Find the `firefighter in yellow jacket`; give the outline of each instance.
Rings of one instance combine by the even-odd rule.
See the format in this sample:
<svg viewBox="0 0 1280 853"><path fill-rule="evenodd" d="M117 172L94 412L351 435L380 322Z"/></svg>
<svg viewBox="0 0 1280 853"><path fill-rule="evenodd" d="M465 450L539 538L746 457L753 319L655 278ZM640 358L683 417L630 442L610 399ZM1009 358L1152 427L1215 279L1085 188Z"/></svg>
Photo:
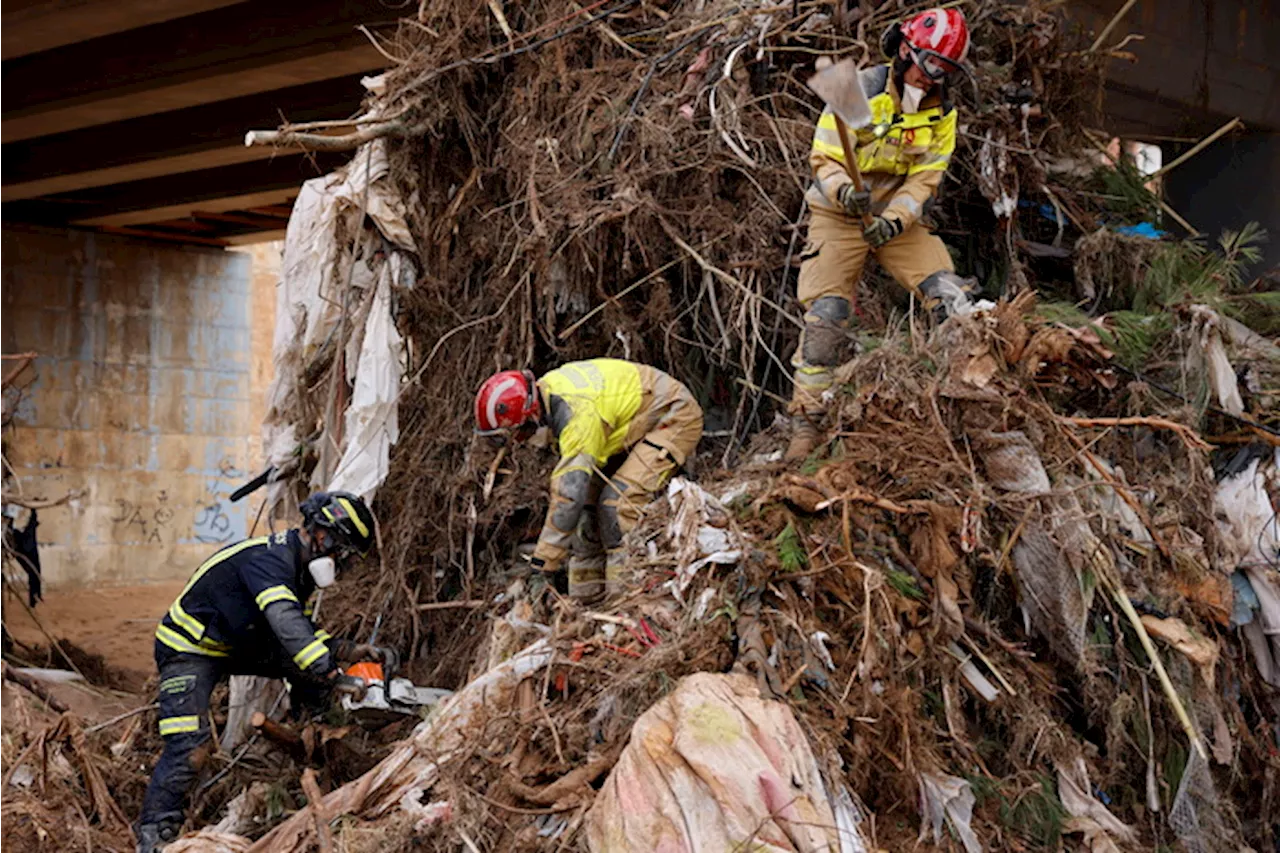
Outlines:
<svg viewBox="0 0 1280 853"><path fill-rule="evenodd" d="M795 388L790 409L794 429L786 458L803 460L814 448L835 368L848 335L854 293L868 254L874 250L881 265L925 304L953 310L958 302L968 302L944 244L920 222L926 205L938 190L956 145L957 115L947 96L946 80L961 69L970 43L964 14L954 9L931 9L887 30L881 44L891 63L862 70L861 81L872 112L872 124L856 132L855 153L867 190L859 193L846 169L834 114L825 109L815 130L809 159L816 178L805 195L811 209L808 241L801 258L797 297L805 310L805 325L793 360ZM872 213L872 222L863 230L862 214Z"/></svg>
<svg viewBox="0 0 1280 853"><path fill-rule="evenodd" d="M688 388L661 370L622 360L600 358L563 365L538 379L529 371L507 370L491 376L481 387L474 402L477 432L484 435L508 435L518 441L528 440L539 427L549 427L561 456L551 476L551 504L533 556L533 568L553 574L569 557L569 593L577 599L589 600L617 590L623 565L622 537L638 523L644 506L693 452L702 434L704 415Z"/></svg>

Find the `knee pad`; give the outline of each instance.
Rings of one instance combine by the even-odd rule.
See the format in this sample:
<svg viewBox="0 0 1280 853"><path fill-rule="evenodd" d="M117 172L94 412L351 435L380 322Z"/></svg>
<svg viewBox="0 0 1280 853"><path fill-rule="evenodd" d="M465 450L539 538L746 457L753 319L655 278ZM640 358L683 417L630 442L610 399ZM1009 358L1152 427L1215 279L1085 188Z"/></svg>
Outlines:
<svg viewBox="0 0 1280 853"><path fill-rule="evenodd" d="M612 480L607 483L602 491L599 521L600 543L608 550L615 549L620 546L625 532L622 526L622 520L619 513L622 496L625 486Z"/></svg>
<svg viewBox="0 0 1280 853"><path fill-rule="evenodd" d="M824 296L814 301L804 315L805 326L802 331L801 356L804 364L819 366L834 366L839 364L849 340L847 329L852 307L847 299L837 296Z"/></svg>
<svg viewBox="0 0 1280 853"><path fill-rule="evenodd" d="M975 282L971 279L965 279L952 272L943 270L933 273L920 283L919 289L927 307L932 311L936 319L941 320L957 314L966 313L971 304L969 293L973 290Z"/></svg>
<svg viewBox="0 0 1280 853"><path fill-rule="evenodd" d="M628 499L627 491L634 491L634 487L615 478L611 480L605 485L601 498L600 527L601 544L608 550L613 551L620 547L625 534L634 528L640 519L640 507Z"/></svg>

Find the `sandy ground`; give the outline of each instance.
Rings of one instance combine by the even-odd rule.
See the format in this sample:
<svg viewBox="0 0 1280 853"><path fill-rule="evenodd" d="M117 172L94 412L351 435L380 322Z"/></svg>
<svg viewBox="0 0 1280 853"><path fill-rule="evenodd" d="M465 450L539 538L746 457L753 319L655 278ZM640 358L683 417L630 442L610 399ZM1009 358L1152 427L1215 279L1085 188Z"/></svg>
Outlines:
<svg viewBox="0 0 1280 853"><path fill-rule="evenodd" d="M65 638L86 650L103 656L111 666L138 671L145 677L154 673L153 642L156 624L182 588L185 581L172 581L133 586L58 588L46 591L45 598L34 612L47 631L57 638ZM3 604L4 623L12 634L22 643L47 645L47 641L21 605L6 593Z"/></svg>

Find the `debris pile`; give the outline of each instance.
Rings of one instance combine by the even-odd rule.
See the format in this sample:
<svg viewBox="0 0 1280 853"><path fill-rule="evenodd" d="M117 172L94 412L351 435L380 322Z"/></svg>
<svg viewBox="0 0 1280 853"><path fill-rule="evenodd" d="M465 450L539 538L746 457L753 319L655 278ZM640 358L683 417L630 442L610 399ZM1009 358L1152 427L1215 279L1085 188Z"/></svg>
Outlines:
<svg viewBox="0 0 1280 853"><path fill-rule="evenodd" d="M235 767L217 788L236 814L174 846L179 851L680 849L1060 849L1065 837L1092 850L1266 848L1276 831L1280 670L1277 387L1275 301L1246 276L1262 234L1245 227L1216 246L1122 233L1163 215L1140 175L1091 136L1108 47L1081 40L1049 4L979 4L972 12L974 79L951 92L963 113L961 145L933 217L964 274L976 276L997 307L930 327L870 274L859 302L858 352L839 371L831 433L803 467L782 467L772 396L787 397L808 145L819 106L803 86L816 54L849 54L872 61L876 37L903 10L849 11L843 5L544 1L528 5L424 3L394 29L372 33L394 66L374 79L355 134L326 137L303 125L250 135L254 142L357 149L348 167L304 187L288 231L267 436L273 513L316 486L377 493L380 557L325 598L321 619L337 634L392 643L407 652L411 680L457 691L357 779L288 780L263 797ZM686 381L709 413L702 453L628 539L631 593L592 611L511 567L545 512L546 454L492 450L470 434L473 392L492 370L606 355L653 363Z"/></svg>
<svg viewBox="0 0 1280 853"><path fill-rule="evenodd" d="M1096 338L1036 317L1027 293L988 312L951 319L923 342L902 329L841 368L839 422L819 454L798 472L777 465L777 438L761 434L737 467L673 482L629 542L634 591L605 608L590 611L520 577L493 598L480 643L473 634L467 683L370 773L322 797L318 810L303 808L257 841L189 838L182 850L308 850L326 825L339 849L701 849L707 839L770 850L898 850L922 840L967 849L1055 849L1074 840L1093 850L1262 848L1274 831L1277 715L1271 630L1280 539L1273 502L1280 496L1280 452L1262 443L1212 455L1203 433L1167 416L1062 415L1048 402L1055 393L1086 401L1116 379ZM1131 386L1105 395L1118 403L1142 391Z"/></svg>

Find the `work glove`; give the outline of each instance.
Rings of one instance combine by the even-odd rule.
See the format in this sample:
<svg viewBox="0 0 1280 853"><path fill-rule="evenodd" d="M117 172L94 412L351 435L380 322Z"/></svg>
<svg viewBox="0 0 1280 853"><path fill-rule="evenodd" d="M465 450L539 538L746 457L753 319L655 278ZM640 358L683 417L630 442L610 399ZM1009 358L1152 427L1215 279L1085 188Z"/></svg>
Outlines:
<svg viewBox="0 0 1280 853"><path fill-rule="evenodd" d="M369 644L359 644L353 649L353 654L356 660L376 660L382 663L385 678L389 680L398 669L400 662L398 653L394 648Z"/></svg>
<svg viewBox="0 0 1280 853"><path fill-rule="evenodd" d="M329 678L330 683L335 694L342 695L349 695L358 700L363 699L367 690L367 686L363 679L345 674L335 669Z"/></svg>
<svg viewBox="0 0 1280 853"><path fill-rule="evenodd" d="M870 209L870 201L871 197L869 191L859 191L853 183L842 185L837 192L837 199L851 217L859 217Z"/></svg>
<svg viewBox="0 0 1280 853"><path fill-rule="evenodd" d="M876 216L870 225L864 229L864 238L874 248L880 247L901 234L904 226L899 219L882 216Z"/></svg>

